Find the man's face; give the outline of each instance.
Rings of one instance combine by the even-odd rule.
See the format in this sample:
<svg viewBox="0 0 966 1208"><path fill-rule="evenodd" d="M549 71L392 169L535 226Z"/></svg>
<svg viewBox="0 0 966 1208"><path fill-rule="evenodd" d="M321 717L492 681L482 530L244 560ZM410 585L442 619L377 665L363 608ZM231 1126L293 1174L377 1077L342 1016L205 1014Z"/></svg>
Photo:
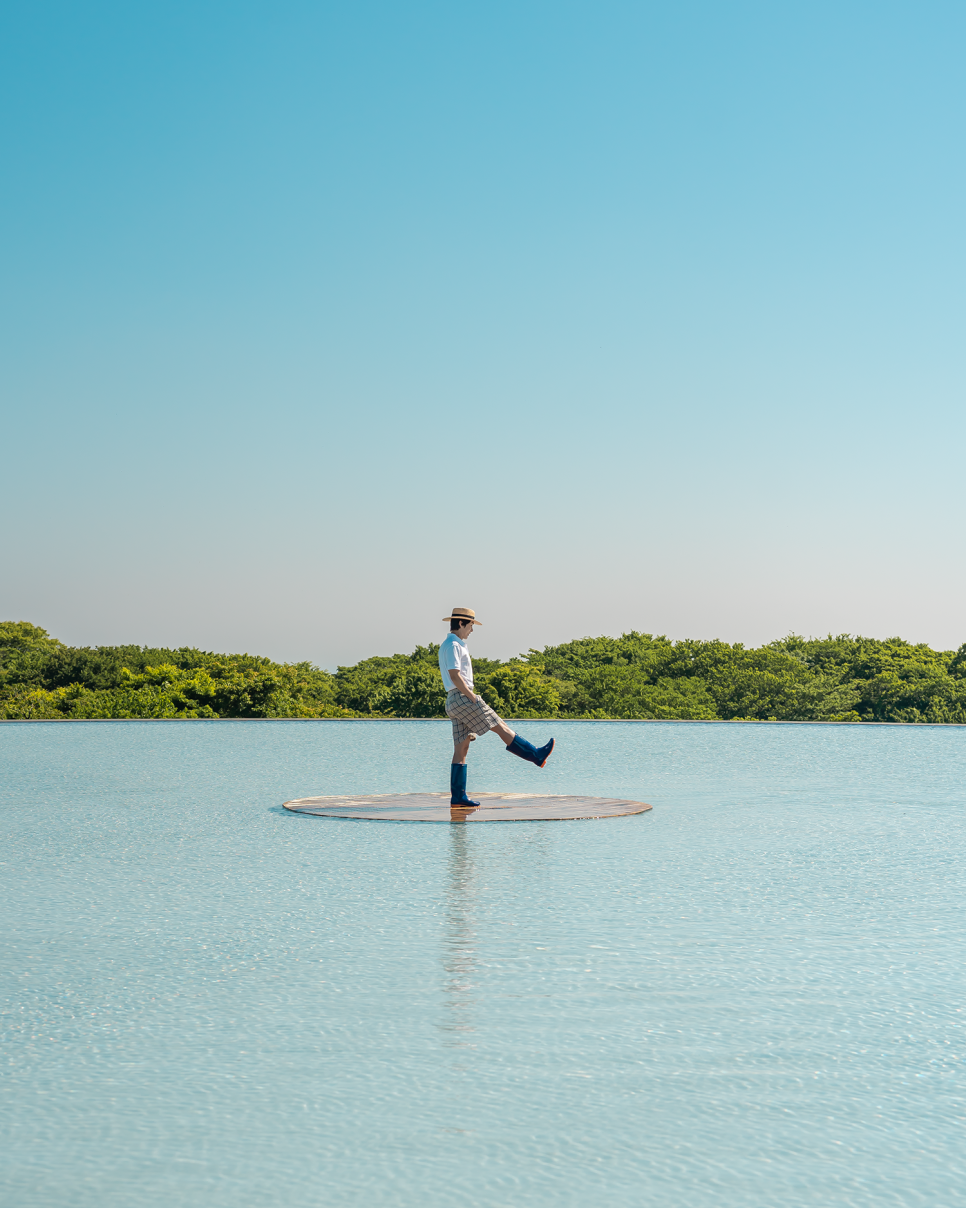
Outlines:
<svg viewBox="0 0 966 1208"><path fill-rule="evenodd" d="M474 626L471 620L461 625L457 632L458 637L462 640L464 640L472 634Z"/></svg>

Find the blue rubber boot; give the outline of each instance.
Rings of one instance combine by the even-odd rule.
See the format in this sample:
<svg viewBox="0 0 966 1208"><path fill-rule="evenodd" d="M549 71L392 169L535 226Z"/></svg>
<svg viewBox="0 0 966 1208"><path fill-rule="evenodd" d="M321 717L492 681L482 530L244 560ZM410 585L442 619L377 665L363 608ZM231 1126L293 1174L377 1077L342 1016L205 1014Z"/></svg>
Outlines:
<svg viewBox="0 0 966 1208"><path fill-rule="evenodd" d="M466 793L467 768L465 764L451 764L451 806L479 807L480 802L470 800Z"/></svg>
<svg viewBox="0 0 966 1208"><path fill-rule="evenodd" d="M555 743L552 738L544 746L537 748L517 734L511 743L505 749L525 760L529 761L542 768L545 764L554 747Z"/></svg>

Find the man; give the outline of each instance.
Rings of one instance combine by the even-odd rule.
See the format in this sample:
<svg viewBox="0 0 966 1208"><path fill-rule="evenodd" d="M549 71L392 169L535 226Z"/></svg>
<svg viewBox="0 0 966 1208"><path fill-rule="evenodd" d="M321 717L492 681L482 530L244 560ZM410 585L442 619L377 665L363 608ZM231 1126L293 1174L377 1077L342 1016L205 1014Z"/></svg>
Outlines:
<svg viewBox="0 0 966 1208"><path fill-rule="evenodd" d="M451 805L474 807L481 803L468 799L466 792L466 758L472 739L493 729L505 744L508 751L542 768L554 747L554 738L538 749L507 727L504 721L475 693L471 659L465 643L477 624L474 610L466 608L453 608L451 616L442 619L450 623L450 632L439 648L439 665L447 695L445 710L453 722L454 754L451 769Z"/></svg>

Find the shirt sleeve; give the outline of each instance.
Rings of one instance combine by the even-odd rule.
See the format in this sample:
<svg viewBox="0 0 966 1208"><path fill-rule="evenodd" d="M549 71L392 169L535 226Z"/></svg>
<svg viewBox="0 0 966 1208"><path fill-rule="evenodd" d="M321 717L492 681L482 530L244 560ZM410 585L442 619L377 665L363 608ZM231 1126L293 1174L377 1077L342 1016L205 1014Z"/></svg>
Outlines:
<svg viewBox="0 0 966 1208"><path fill-rule="evenodd" d="M444 686L447 691L454 690L456 686L449 673L451 671L460 671L459 657L456 643L451 641L444 641L439 651L439 660Z"/></svg>
<svg viewBox="0 0 966 1208"><path fill-rule="evenodd" d="M460 665L454 642L445 642L440 651L440 664L443 670L460 670Z"/></svg>

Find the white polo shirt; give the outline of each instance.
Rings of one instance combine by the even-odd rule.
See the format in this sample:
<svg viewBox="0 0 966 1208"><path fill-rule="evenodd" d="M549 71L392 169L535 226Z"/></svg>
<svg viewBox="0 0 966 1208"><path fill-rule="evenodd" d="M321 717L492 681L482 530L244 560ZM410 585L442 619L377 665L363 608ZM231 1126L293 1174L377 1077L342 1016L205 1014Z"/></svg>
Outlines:
<svg viewBox="0 0 966 1208"><path fill-rule="evenodd" d="M475 693L471 659L465 644L455 633L451 632L441 643L439 651L439 664L445 690L449 691L458 690L451 680L449 672L453 670L460 672L469 689Z"/></svg>

